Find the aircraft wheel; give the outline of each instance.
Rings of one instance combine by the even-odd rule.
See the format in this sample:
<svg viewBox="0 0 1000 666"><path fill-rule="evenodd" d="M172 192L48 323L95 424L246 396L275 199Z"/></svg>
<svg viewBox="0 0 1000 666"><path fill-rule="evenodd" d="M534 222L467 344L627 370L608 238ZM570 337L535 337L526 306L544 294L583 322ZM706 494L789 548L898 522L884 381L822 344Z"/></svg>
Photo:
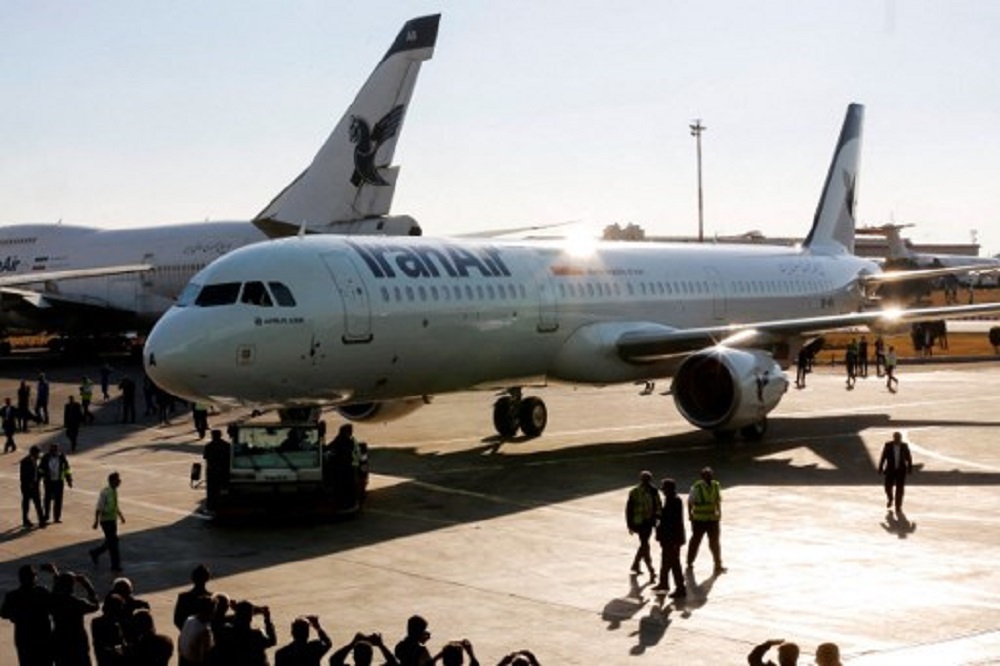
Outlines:
<svg viewBox="0 0 1000 666"><path fill-rule="evenodd" d="M748 425L740 429L740 433L744 439L752 441L760 440L766 432L767 428L767 423L766 419L761 419L761 420Z"/></svg>
<svg viewBox="0 0 1000 666"><path fill-rule="evenodd" d="M537 437L543 432L547 424L547 409L544 402L540 398L534 397L529 397L522 400L519 412L521 430L527 437Z"/></svg>
<svg viewBox="0 0 1000 666"><path fill-rule="evenodd" d="M517 405L514 399L508 396L500 397L494 404L493 409L493 420L494 426L498 434L505 439L509 439L516 435L519 425L517 410Z"/></svg>

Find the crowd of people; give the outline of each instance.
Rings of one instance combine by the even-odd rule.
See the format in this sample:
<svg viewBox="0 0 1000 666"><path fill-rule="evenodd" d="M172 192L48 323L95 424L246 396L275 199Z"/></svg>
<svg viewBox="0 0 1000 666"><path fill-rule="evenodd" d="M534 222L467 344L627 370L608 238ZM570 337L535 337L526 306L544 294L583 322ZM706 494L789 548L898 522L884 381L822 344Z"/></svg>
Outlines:
<svg viewBox="0 0 1000 666"><path fill-rule="evenodd" d="M39 569L27 564L18 569L19 586L5 594L0 615L14 624L15 645L21 666L90 666L92 653L98 666L165 666L173 662L183 666L267 666L273 662L275 666L317 666L321 664L365 666L376 663L404 666L426 666L439 663L445 666L476 666L480 663L469 639L448 641L433 656L428 646L430 635L428 621L418 614L409 617L405 634L390 651L380 632L357 632L334 650L334 641L316 615L303 615L292 620L287 641L280 645L270 608L209 590L211 571L201 563L191 571L191 587L178 594L173 610L174 638L156 627L149 603L135 595L131 579L116 577L102 600L86 574L60 570L53 564L43 564ZM529 649L519 649L502 656L497 666L538 666L539 661ZM52 583L46 587L39 579L39 572L51 574Z"/></svg>

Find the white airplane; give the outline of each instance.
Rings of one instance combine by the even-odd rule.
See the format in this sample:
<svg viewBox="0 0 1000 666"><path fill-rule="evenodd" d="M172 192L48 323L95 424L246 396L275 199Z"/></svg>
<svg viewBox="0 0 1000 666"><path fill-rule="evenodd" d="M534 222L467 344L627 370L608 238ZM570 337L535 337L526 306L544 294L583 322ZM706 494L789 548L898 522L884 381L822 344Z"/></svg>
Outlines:
<svg viewBox="0 0 1000 666"><path fill-rule="evenodd" d="M276 406L335 405L346 418L387 420L411 412L435 394L473 389L504 390L493 411L495 427L502 436L541 434L549 418L540 398L521 395L523 387L553 382L601 385L673 378L671 391L678 410L689 422L726 438L739 430L748 439L763 436L768 413L777 406L789 384L782 370L811 336L838 327L938 319L945 315L1000 310L1000 304L887 313L861 311L869 285L896 277L883 275L876 263L853 255L855 195L864 107L850 104L809 235L801 247L600 242L588 253L572 253L556 242L498 242L420 238L302 237L260 243L231 252L196 275L175 306L154 327L143 350L146 370L159 386L190 400Z"/></svg>
<svg viewBox="0 0 1000 666"><path fill-rule="evenodd" d="M303 228L312 233L407 235L421 233L418 224L409 216L388 216L399 167L390 166L421 63L433 57L440 15L431 15L407 21L309 166L250 222L212 222L117 230L55 224L29 224L0 227L0 329L43 330L77 334L146 330L170 307L192 276L213 260L234 249L272 237L293 235Z"/></svg>
<svg viewBox="0 0 1000 666"><path fill-rule="evenodd" d="M949 268L955 271L954 275L962 282L977 282L980 275L1000 270L1000 258L938 253L919 253L912 250L903 239L900 233L901 229L912 226L912 224L886 224L878 226L859 229L859 233L882 235L886 238L888 249L884 265L896 268L927 269Z"/></svg>

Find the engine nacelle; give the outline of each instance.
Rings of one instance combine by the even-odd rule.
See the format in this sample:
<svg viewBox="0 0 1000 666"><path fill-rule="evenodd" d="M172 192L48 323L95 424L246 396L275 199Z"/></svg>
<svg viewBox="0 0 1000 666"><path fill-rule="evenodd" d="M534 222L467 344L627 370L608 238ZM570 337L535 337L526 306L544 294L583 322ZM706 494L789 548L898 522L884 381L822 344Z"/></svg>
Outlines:
<svg viewBox="0 0 1000 666"><path fill-rule="evenodd" d="M715 347L689 356L681 365L672 381L672 393L677 409L686 420L698 427L715 431L734 431L749 425L762 423L769 412L775 408L788 388L788 381L781 369L770 354L758 350L749 351L725 347Z"/></svg>
<svg viewBox="0 0 1000 666"><path fill-rule="evenodd" d="M422 397L380 402L359 403L341 406L336 408L342 416L350 421L359 422L366 422L370 421L385 422L392 421L407 416L431 401L427 396Z"/></svg>

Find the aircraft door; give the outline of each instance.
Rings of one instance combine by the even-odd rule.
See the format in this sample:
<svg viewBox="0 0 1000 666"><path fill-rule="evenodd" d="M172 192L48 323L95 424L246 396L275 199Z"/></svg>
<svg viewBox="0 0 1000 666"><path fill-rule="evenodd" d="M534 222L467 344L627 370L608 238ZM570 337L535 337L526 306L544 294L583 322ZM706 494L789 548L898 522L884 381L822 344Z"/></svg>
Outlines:
<svg viewBox="0 0 1000 666"><path fill-rule="evenodd" d="M346 344L369 343L373 338L371 327L371 309L367 289L356 266L348 255L334 252L321 255L325 264L332 277L341 297L344 315L344 332L341 340Z"/></svg>
<svg viewBox="0 0 1000 666"><path fill-rule="evenodd" d="M557 304L555 286L550 279L544 277L538 282L539 304L539 318L537 329L540 332L555 332L558 328Z"/></svg>
<svg viewBox="0 0 1000 666"><path fill-rule="evenodd" d="M718 270L714 268L705 268L705 274L712 298L712 318L716 321L723 321L726 316L727 306L725 290L722 278Z"/></svg>

